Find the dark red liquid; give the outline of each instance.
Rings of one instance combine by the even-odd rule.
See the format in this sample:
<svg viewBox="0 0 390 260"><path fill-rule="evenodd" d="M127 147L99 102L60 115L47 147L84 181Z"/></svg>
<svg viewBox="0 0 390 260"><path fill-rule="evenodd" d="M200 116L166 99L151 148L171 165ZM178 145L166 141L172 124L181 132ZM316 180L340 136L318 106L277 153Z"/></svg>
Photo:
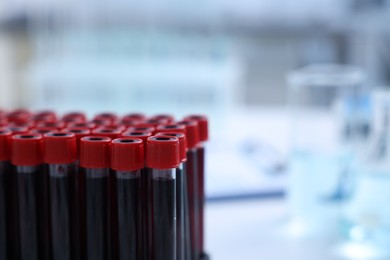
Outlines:
<svg viewBox="0 0 390 260"><path fill-rule="evenodd" d="M6 177L7 185L6 190L7 198L6 196L7 206L7 219L8 224L7 229L7 236L8 248L7 253L10 260L20 259L20 239L19 220L18 193L17 176L16 172L11 164L8 164L8 170L6 170L7 175Z"/></svg>
<svg viewBox="0 0 390 260"><path fill-rule="evenodd" d="M20 242L20 260L34 260L49 259L50 248L49 225L49 212L48 197L47 176L42 169L42 167L17 166L16 171L18 184L19 214Z"/></svg>
<svg viewBox="0 0 390 260"><path fill-rule="evenodd" d="M152 235L152 226L153 222L152 213L152 199L151 178L152 170L147 168L141 169L141 207L142 217L141 221L142 233L141 237L142 241L142 258L140 259L148 260L152 259L153 242Z"/></svg>
<svg viewBox="0 0 390 260"><path fill-rule="evenodd" d="M177 208L176 212L177 226L177 240L176 244L177 252L177 260L185 260L185 205L184 194L185 190L184 179L183 173L184 174L183 170L179 168L177 168L176 175L176 204Z"/></svg>
<svg viewBox="0 0 390 260"><path fill-rule="evenodd" d="M116 180L117 202L117 222L119 227L118 232L118 244L119 248L118 253L118 260L136 259L141 259L141 218L141 203L140 205L141 179L140 174L129 172L116 172L115 175Z"/></svg>
<svg viewBox="0 0 390 260"><path fill-rule="evenodd" d="M153 259L156 260L176 260L176 181L173 179L166 179L161 178L157 179L154 176L152 180L153 198Z"/></svg>
<svg viewBox="0 0 390 260"><path fill-rule="evenodd" d="M70 164L71 165L48 165L50 190L51 226L52 250L52 255L51 259L62 260L69 260L73 259L74 253L72 249L72 211L77 209L72 203L72 194L74 194L72 179L75 169L74 165Z"/></svg>
<svg viewBox="0 0 390 260"><path fill-rule="evenodd" d="M1 161L0 164L0 259L7 259L7 251L8 247L7 242L7 208L8 210L7 203L7 199L6 201L7 195L6 193L8 168L7 166L8 162Z"/></svg>
<svg viewBox="0 0 390 260"><path fill-rule="evenodd" d="M198 172L198 199L199 207L198 205L199 211L199 251L200 253L204 253L204 216L205 194L205 184L204 180L205 176L204 177L205 159L205 151L204 147L200 147L197 149L198 159L198 168L197 166Z"/></svg>
<svg viewBox="0 0 390 260"><path fill-rule="evenodd" d="M191 252L191 259L195 260L199 259L200 255L199 248L199 225L200 227L199 220L199 201L198 203L199 198L198 191L199 193L198 182L198 171L197 169L198 165L197 158L197 154L196 150L189 150L187 153L187 162L186 167L187 179L188 201L189 212L190 226Z"/></svg>
<svg viewBox="0 0 390 260"><path fill-rule="evenodd" d="M185 161L178 170L179 171L180 171L183 177L183 204L184 214L183 218L184 226L184 259L186 260L190 260L191 258L191 240L190 236L191 232L190 226L189 205L189 203L188 198L189 198L187 186L188 180L188 178L186 170L187 166Z"/></svg>
<svg viewBox="0 0 390 260"><path fill-rule="evenodd" d="M86 259L91 260L105 260L109 259L109 201L108 192L109 188L108 169L85 169L85 197L86 237L86 252L87 256Z"/></svg>

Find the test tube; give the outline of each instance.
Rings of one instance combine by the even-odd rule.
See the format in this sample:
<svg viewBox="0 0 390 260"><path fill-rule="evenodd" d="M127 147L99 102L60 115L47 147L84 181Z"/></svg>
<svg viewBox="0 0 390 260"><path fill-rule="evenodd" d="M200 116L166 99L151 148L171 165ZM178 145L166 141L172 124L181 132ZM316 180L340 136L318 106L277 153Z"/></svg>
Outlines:
<svg viewBox="0 0 390 260"><path fill-rule="evenodd" d="M48 206L47 185L47 176L42 168L43 156L43 139L41 135L33 134L22 134L12 136L12 152L11 161L15 168L15 172L17 177L18 191L18 201L20 240L20 260L33 260L50 259L49 253L50 243L48 226L49 222Z"/></svg>
<svg viewBox="0 0 390 260"><path fill-rule="evenodd" d="M73 177L75 174L76 167L75 163L77 158L76 141L75 134L71 133L52 132L44 135L44 161L47 165L47 169L49 177L50 203L51 216L51 237L52 241L51 248L51 259L62 260L78 259L76 253L72 248L73 217L73 210L77 210L74 203L75 201L74 196L75 192L73 182Z"/></svg>
<svg viewBox="0 0 390 260"><path fill-rule="evenodd" d="M89 136L81 138L80 145L80 166L82 167L84 188L85 193L83 195L85 200L81 207L85 212L82 213L83 220L81 226L85 228L86 256L81 259L96 260L105 260L109 259L109 250L110 244L109 237L109 179L110 157L110 145L111 139L107 137Z"/></svg>
<svg viewBox="0 0 390 260"><path fill-rule="evenodd" d="M189 208L190 226L191 250L191 259L199 259L201 255L200 248L200 218L199 187L199 183L198 156L199 132L198 123L195 121L181 121L177 123L186 126L186 134L188 151L187 152L187 162L186 166L187 180L188 180L187 184Z"/></svg>
<svg viewBox="0 0 390 260"><path fill-rule="evenodd" d="M136 138L119 138L112 141L111 158L111 167L113 171L113 179L114 181L112 197L115 198L111 209L112 219L112 227L114 236L111 237L113 252L112 259L124 260L131 259L141 259L142 251L142 239L141 235L142 230L141 221L141 171L145 165L143 140Z"/></svg>
<svg viewBox="0 0 390 260"><path fill-rule="evenodd" d="M200 143L197 148L198 165L197 170L198 168L198 189L199 201L198 199L199 205L199 225L200 223L199 230L200 234L199 235L199 244L201 256L199 257L202 259L207 259L209 258L205 251L204 246L204 220L205 192L205 148L204 144L208 139L208 120L206 116L202 115L191 115L187 117L186 116L185 120L194 120L198 122L199 138Z"/></svg>
<svg viewBox="0 0 390 260"><path fill-rule="evenodd" d="M150 249L152 248L152 229L151 225L152 221L152 215L151 206L149 202L151 199L151 177L146 167L141 170L141 199L142 215L143 217L141 222L142 230L142 259L151 259L151 253ZM133 131L129 131L122 134L122 137L129 137L138 138L142 140L144 145L144 153L146 159L147 147L147 139L152 136L151 132Z"/></svg>
<svg viewBox="0 0 390 260"><path fill-rule="evenodd" d="M152 217L153 221L152 226L152 260L176 260L176 224L176 173L180 163L179 140L175 137L165 137L154 136L147 139L147 155L146 164L151 175L151 190L152 194L150 202L152 206Z"/></svg>
<svg viewBox="0 0 390 260"><path fill-rule="evenodd" d="M0 259L7 259L11 258L10 252L8 252L9 248L10 248L9 243L12 236L9 228L8 223L12 215L10 215L9 206L11 202L12 204L9 187L10 170L11 170L9 161L10 159L10 152L11 138L12 134L10 130L4 129L0 131Z"/></svg>
<svg viewBox="0 0 390 260"><path fill-rule="evenodd" d="M190 233L189 220L188 193L186 184L187 182L185 168L184 164L186 163L187 157L186 153L187 151L187 143L185 134L180 132L160 132L155 135L160 136L176 137L179 139L180 151L180 159L181 161L176 174L176 188L177 194L176 198L177 210L177 260L182 260L189 259L189 253L187 256L187 252L190 252L190 239L189 235Z"/></svg>

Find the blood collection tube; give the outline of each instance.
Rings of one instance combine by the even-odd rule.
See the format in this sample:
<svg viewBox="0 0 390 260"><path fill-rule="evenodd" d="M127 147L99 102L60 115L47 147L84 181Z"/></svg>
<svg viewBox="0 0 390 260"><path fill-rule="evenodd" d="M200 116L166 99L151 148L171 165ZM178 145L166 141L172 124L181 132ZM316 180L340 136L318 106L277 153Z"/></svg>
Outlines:
<svg viewBox="0 0 390 260"><path fill-rule="evenodd" d="M82 137L85 137L91 135L91 130L87 128L75 127L67 127L62 130L62 132L69 132L74 133L76 137L77 151L78 156L77 156L79 159L80 149L80 141Z"/></svg>
<svg viewBox="0 0 390 260"><path fill-rule="evenodd" d="M147 151L146 164L151 175L151 190L152 194L150 203L152 207L152 256L152 260L176 260L176 224L176 172L180 162L179 140L175 137L162 137L154 136L147 139Z"/></svg>
<svg viewBox="0 0 390 260"><path fill-rule="evenodd" d="M187 179L187 184L189 208L190 226L191 252L191 259L195 260L199 259L201 255L200 248L200 237L199 204L199 188L198 184L199 180L198 175L198 158L197 146L199 142L199 136L198 123L195 121L181 121L177 123L186 126L186 134L188 151L187 152L187 163L186 167Z"/></svg>
<svg viewBox="0 0 390 260"><path fill-rule="evenodd" d="M73 210L78 210L75 206L75 191L73 181L76 169L75 163L77 158L76 141L75 134L70 133L53 132L44 135L44 159L49 177L50 202L51 244L51 259L62 260L70 260L77 259L76 253L72 248L72 232L74 227Z"/></svg>
<svg viewBox="0 0 390 260"><path fill-rule="evenodd" d="M144 149L143 140L136 138L124 137L112 140L111 155L111 168L113 171L113 178L114 182L112 186L112 201L111 213L112 219L111 229L114 230L111 237L113 252L112 259L122 260L133 259L141 259L142 255L142 244L141 205L141 170L145 167Z"/></svg>
<svg viewBox="0 0 390 260"><path fill-rule="evenodd" d="M12 234L10 234L11 230L9 225L9 221L12 216L9 206L11 202L12 204L9 187L10 169L11 171L10 162L10 149L12 133L10 130L4 129L0 131L0 259L10 259L11 257L10 247L9 243L12 238Z"/></svg>
<svg viewBox="0 0 390 260"><path fill-rule="evenodd" d="M11 161L15 168L15 172L17 176L18 192L18 209L20 236L20 260L37 260L50 259L50 253L49 208L48 197L47 176L42 168L43 154L43 136L34 134L22 134L12 136L12 148Z"/></svg>
<svg viewBox="0 0 390 260"><path fill-rule="evenodd" d="M177 260L182 260L189 259L189 254L187 257L186 252L189 252L190 248L190 243L189 236L190 232L189 221L188 195L186 184L187 182L186 178L186 174L184 165L187 159L186 155L187 151L187 143L186 138L184 133L180 132L160 132L155 135L160 136L176 137L179 139L180 151L180 159L181 161L176 174L176 190L177 194L176 198L177 210Z"/></svg>
<svg viewBox="0 0 390 260"><path fill-rule="evenodd" d="M152 215L151 206L149 202L151 199L151 189L150 184L151 180L150 175L146 167L141 170L141 199L142 215L143 217L141 222L142 230L142 259L151 259L151 253L150 249L152 248L152 229L151 225L152 221ZM152 136L152 132L133 131L129 131L122 134L122 137L129 137L138 138L142 140L144 145L144 149L145 157L146 159L147 147L147 139Z"/></svg>
<svg viewBox="0 0 390 260"><path fill-rule="evenodd" d="M110 246L109 233L109 182L110 160L110 147L111 139L107 137L91 136L81 137L80 162L83 173L84 195L84 201L81 207L84 211L82 214L83 220L81 226L86 228L85 229L86 256L83 256L82 259L95 260L105 260L109 259L109 250Z"/></svg>
<svg viewBox="0 0 390 260"><path fill-rule="evenodd" d="M200 115L192 115L185 118L185 120L194 120L198 122L199 138L200 143L197 148L198 170L198 178L199 212L200 227L199 228L200 233L199 236L199 245L201 254L200 258L203 259L209 259L209 258L205 251L204 246L204 220L205 192L205 148L204 144L208 139L208 120L206 116Z"/></svg>

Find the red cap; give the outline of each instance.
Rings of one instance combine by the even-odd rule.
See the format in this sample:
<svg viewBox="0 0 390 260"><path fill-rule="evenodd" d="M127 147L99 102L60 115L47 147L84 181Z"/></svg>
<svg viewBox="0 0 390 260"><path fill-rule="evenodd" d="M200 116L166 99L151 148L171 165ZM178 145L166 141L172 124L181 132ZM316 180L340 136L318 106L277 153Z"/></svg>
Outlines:
<svg viewBox="0 0 390 260"><path fill-rule="evenodd" d="M42 134L42 135L44 134L58 131L57 128L53 127L37 127L32 129L28 132L34 134Z"/></svg>
<svg viewBox="0 0 390 260"><path fill-rule="evenodd" d="M98 126L95 123L89 122L90 123L86 122L70 122L69 124L68 122L67 128L74 128L72 127L81 128L86 128L91 129L91 130L96 128Z"/></svg>
<svg viewBox="0 0 390 260"><path fill-rule="evenodd" d="M102 113L95 115L96 116L92 119L97 119L108 120L112 123L116 123L117 119L118 121L118 116L116 114L108 112L104 112L106 113Z"/></svg>
<svg viewBox="0 0 390 260"><path fill-rule="evenodd" d="M61 121L56 121L58 122L41 122L37 124L37 127L52 127L58 129L56 130L60 130L64 128L65 127L65 123Z"/></svg>
<svg viewBox="0 0 390 260"><path fill-rule="evenodd" d="M143 141L138 138L121 137L123 138L118 138L113 140L111 146L111 168L117 171L132 171L141 169L145 167L144 148Z"/></svg>
<svg viewBox="0 0 390 260"><path fill-rule="evenodd" d="M112 139L119 138L121 135L123 131L122 130L115 127L111 128L112 127L100 127L98 128L93 130L92 133L93 136L104 136L108 137Z"/></svg>
<svg viewBox="0 0 390 260"><path fill-rule="evenodd" d="M159 136L148 137L147 144L147 151L146 166L150 168L157 169L168 169L177 168L180 163L180 156L179 141L176 137Z"/></svg>
<svg viewBox="0 0 390 260"><path fill-rule="evenodd" d="M107 137L89 136L81 138L80 145L80 166L87 168L110 168L110 149L111 139Z"/></svg>
<svg viewBox="0 0 390 260"><path fill-rule="evenodd" d="M121 134L122 137L129 137L138 138L142 140L146 146L146 142L148 138L152 136L152 134L151 132L135 131L127 131Z"/></svg>
<svg viewBox="0 0 390 260"><path fill-rule="evenodd" d="M134 126L140 123L141 120L134 118L129 118L125 117L121 119L120 123L123 125L128 126L126 127L133 126Z"/></svg>
<svg viewBox="0 0 390 260"><path fill-rule="evenodd" d="M172 115L168 114L158 114L153 116L149 119L158 120L163 120L167 123L170 123L174 122L174 117Z"/></svg>
<svg viewBox="0 0 390 260"><path fill-rule="evenodd" d="M74 127L70 127L63 129L62 132L70 132L75 134L77 146L78 154L80 150L80 139L83 137L91 135L91 133L90 129L86 128Z"/></svg>
<svg viewBox="0 0 390 260"><path fill-rule="evenodd" d="M161 136L176 137L179 139L180 151L180 157L181 161L185 161L187 158L187 143L186 136L184 133L180 132L160 132L155 135L157 136Z"/></svg>
<svg viewBox="0 0 390 260"><path fill-rule="evenodd" d="M130 127L125 131L128 132L148 132L153 133L155 130L156 129L152 126L144 127L140 127L136 126L138 127Z"/></svg>
<svg viewBox="0 0 390 260"><path fill-rule="evenodd" d="M155 128L160 125L168 124L169 123L168 120L163 118L159 119L152 119L154 118L142 121L138 124L137 123L137 127L155 127Z"/></svg>
<svg viewBox="0 0 390 260"><path fill-rule="evenodd" d="M11 127L24 127L30 129L31 129L35 127L35 123L33 121L30 121L26 122L9 122L8 126Z"/></svg>
<svg viewBox="0 0 390 260"><path fill-rule="evenodd" d="M46 122L48 121L52 122L57 120L57 117L55 112L50 110L44 110L46 111L41 111L37 113L34 114L32 120L36 122Z"/></svg>
<svg viewBox="0 0 390 260"><path fill-rule="evenodd" d="M8 124L8 120L5 118L1 118L0 116L0 127L7 126Z"/></svg>
<svg viewBox="0 0 390 260"><path fill-rule="evenodd" d="M62 121L67 122L86 122L87 120L87 118L85 114L81 112L69 112L71 113L67 113L62 117Z"/></svg>
<svg viewBox="0 0 390 260"><path fill-rule="evenodd" d="M1 128L0 131L0 161L8 161L11 157L11 142L12 132L9 130L5 128Z"/></svg>
<svg viewBox="0 0 390 260"><path fill-rule="evenodd" d="M145 120L146 118L146 116L144 114L140 113L129 113L131 114L126 114L126 115L122 117L122 121L125 118L130 118L138 120Z"/></svg>
<svg viewBox="0 0 390 260"><path fill-rule="evenodd" d="M22 134L27 133L29 132L29 128L27 127L26 127L10 126L6 128L8 128L11 132L12 131L13 134Z"/></svg>
<svg viewBox="0 0 390 260"><path fill-rule="evenodd" d="M159 132L173 132L171 131L186 133L186 126L182 124L169 124L165 125L161 125L157 127L156 131Z"/></svg>
<svg viewBox="0 0 390 260"><path fill-rule="evenodd" d="M187 120L185 121L181 121L177 123L185 126L186 128L186 134L188 149L192 149L196 147L198 145L199 141L199 128L197 121L191 121Z"/></svg>
<svg viewBox="0 0 390 260"><path fill-rule="evenodd" d="M29 121L31 116L31 114L28 110L24 109L18 109L13 111L7 115L8 121L18 123L25 123Z"/></svg>
<svg viewBox="0 0 390 260"><path fill-rule="evenodd" d="M12 147L11 158L12 164L19 166L33 166L38 165L43 163L43 139L42 135L36 134L19 134L12 137Z"/></svg>
<svg viewBox="0 0 390 260"><path fill-rule="evenodd" d="M207 141L208 139L208 120L206 116L202 115L190 115L184 119L185 121L189 120L190 121L194 120L198 122L199 128L199 137L200 141Z"/></svg>
<svg viewBox="0 0 390 260"><path fill-rule="evenodd" d="M95 124L97 127L102 126L109 126L113 125L114 122L109 119L105 118L96 118L90 121L90 122Z"/></svg>
<svg viewBox="0 0 390 260"><path fill-rule="evenodd" d="M50 164L68 164L73 162L77 160L77 155L76 138L74 133L52 132L54 133L49 133L44 135L44 162Z"/></svg>

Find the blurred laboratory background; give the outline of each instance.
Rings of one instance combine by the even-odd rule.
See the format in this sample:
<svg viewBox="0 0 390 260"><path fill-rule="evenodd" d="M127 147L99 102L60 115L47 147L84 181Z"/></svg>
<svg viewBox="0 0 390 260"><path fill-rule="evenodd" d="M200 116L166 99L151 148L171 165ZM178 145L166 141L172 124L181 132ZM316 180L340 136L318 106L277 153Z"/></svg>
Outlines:
<svg viewBox="0 0 390 260"><path fill-rule="evenodd" d="M390 89L390 0L197 0L94 1L56 0L2 0L0 6L0 109L28 108L35 111L53 109L61 113L79 110L85 111L90 115L107 111L119 113L142 112L147 114L168 113L179 118L189 114L204 114L209 117L211 130L207 153L207 177L206 246L213 260L243 259L247 260L268 259L326 260L339 259L390 259Z"/></svg>

